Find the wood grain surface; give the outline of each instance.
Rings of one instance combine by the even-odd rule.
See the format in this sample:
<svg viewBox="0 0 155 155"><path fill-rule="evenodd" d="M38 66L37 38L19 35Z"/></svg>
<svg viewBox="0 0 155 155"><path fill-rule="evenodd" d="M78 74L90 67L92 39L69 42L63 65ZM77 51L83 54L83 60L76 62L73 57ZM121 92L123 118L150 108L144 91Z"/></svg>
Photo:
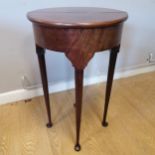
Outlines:
<svg viewBox="0 0 155 155"><path fill-rule="evenodd" d="M58 8L55 8L43 9L32 11L27 14L28 19L34 23L35 23L46 26L55 27L75 28L79 27L82 28L87 28L111 26L112 25L117 24L124 21L128 18L128 16L126 12L117 10L104 8L86 7L62 7Z"/></svg>
<svg viewBox="0 0 155 155"><path fill-rule="evenodd" d="M104 50L110 49L119 45L121 41L122 30L123 24L120 24L109 27L104 28L84 29L76 28L78 29L70 29L60 28L62 29L44 27L37 24L33 24L35 40L36 44L46 49L53 50L59 52L64 52L68 59L71 61L72 65L78 69L84 69L88 63L90 59L94 56L95 52L100 52Z"/></svg>
<svg viewBox="0 0 155 155"><path fill-rule="evenodd" d="M64 52L67 57L71 62L73 66L77 69L84 69L88 63L95 53L101 51L113 48L120 45L123 25L124 21L128 18L127 12L111 9L102 8L84 7L63 7L61 8L53 8L37 10L28 13L27 16L29 20L33 23L35 42L37 45L45 49L53 50L59 52Z"/></svg>
<svg viewBox="0 0 155 155"><path fill-rule="evenodd" d="M81 144L83 147L80 153L75 152L73 148L73 144L75 140L75 113L74 115L75 109L73 106L74 100L74 91L72 90L49 95L52 102L52 107L51 107L53 119L53 127L49 129L45 127L45 122L47 119L45 114L46 110L44 105L44 101L43 97L38 97L31 100L33 101L25 103L24 101L0 106L0 155L77 155L75 154L84 155L95 155L93 154L102 155L155 155L155 104L155 73L149 73L133 77L117 80L114 83L113 91L111 99L110 111L108 117L110 123L108 128L103 128L101 125L104 97L105 83L95 85L84 88L83 111L83 120L81 126Z"/></svg>

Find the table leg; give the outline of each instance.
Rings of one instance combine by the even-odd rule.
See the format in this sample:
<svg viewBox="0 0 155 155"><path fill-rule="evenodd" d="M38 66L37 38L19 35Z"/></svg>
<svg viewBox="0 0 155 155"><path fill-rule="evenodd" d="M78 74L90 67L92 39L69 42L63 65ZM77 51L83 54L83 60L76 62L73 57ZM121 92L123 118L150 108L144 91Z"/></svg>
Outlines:
<svg viewBox="0 0 155 155"><path fill-rule="evenodd" d="M76 112L76 144L74 149L77 151L80 151L81 147L79 143L80 137L80 126L81 120L82 104L83 88L83 70L81 70L75 69L75 85L76 97L76 101L75 105L77 106L75 106Z"/></svg>
<svg viewBox="0 0 155 155"><path fill-rule="evenodd" d="M113 78L115 67L117 56L117 55L119 51L120 46L118 46L113 48L112 48L110 52L109 65L108 71L108 75L106 89L105 103L103 117L102 125L105 127L108 126L108 122L106 122L107 113L108 109L109 102L111 91L112 86Z"/></svg>
<svg viewBox="0 0 155 155"><path fill-rule="evenodd" d="M47 76L46 69L45 54L45 50L37 45L36 46L36 50L38 57L39 64L41 76L43 87L44 94L46 107L47 111L48 119L47 127L49 128L52 127L51 115L50 106L49 94L48 89L48 85Z"/></svg>

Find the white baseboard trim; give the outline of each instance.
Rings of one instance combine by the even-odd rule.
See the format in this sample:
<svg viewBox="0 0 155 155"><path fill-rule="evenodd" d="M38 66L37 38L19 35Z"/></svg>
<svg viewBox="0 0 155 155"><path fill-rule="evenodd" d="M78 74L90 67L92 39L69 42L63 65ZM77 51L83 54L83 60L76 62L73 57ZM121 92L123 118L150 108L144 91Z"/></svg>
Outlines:
<svg viewBox="0 0 155 155"><path fill-rule="evenodd" d="M0 105L9 103L14 102L31 98L38 96L44 95L43 94L42 88L35 88L30 90L21 89L8 92L2 93L0 95ZM118 79L127 77L134 76L139 74L146 73L150 72L155 71L155 65L150 65L152 66L146 66L141 68L137 68L125 71L116 72L114 78L114 79ZM49 91L50 93L63 91L66 90L74 88L74 82L73 80L71 81L64 81L57 83L53 85L49 84ZM84 86L89 85L106 81L107 76L106 75L102 75L100 76L99 76L87 78L84 79Z"/></svg>

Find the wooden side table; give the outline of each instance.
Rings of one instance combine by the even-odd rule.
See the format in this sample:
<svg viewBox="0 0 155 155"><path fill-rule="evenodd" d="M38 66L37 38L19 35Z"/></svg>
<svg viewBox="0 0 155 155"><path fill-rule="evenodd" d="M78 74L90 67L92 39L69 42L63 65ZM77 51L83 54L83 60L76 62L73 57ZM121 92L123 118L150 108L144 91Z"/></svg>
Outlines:
<svg viewBox="0 0 155 155"><path fill-rule="evenodd" d="M27 17L33 24L34 33L36 46L36 50L38 57L42 80L45 100L47 110L48 118L48 122L47 127L51 127L52 125L50 109L50 105L48 89L47 75L46 71L45 54L45 49L54 50L58 52L63 52L66 56L71 62L75 69L75 81L76 99L75 103L76 113L76 139L75 150L78 151L81 149L79 141L80 137L80 127L82 106L83 78L84 69L89 61L93 56L97 52L105 50L110 49L110 55L108 75L106 90L105 104L104 109L102 125L106 127L108 124L106 120L107 113L111 90L116 60L118 52L119 52L123 23L127 18L128 16L126 12L110 9L100 8L78 7L70 7L66 8L55 8L45 9L33 11L28 13Z"/></svg>

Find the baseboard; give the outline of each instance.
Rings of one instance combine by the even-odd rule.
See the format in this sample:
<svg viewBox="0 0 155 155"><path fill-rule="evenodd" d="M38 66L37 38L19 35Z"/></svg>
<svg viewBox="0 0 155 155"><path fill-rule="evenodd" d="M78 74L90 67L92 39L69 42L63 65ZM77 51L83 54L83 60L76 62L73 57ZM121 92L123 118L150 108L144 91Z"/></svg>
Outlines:
<svg viewBox="0 0 155 155"><path fill-rule="evenodd" d="M32 98L34 97L43 95L43 93L42 88L36 88L29 90L21 89L8 92L0 94L0 105L18 101L27 99ZM114 79L126 78L127 77L133 76L144 73L155 71L155 65L150 65L152 66L147 66L140 68L133 68L129 70L117 72L115 74ZM63 91L66 90L74 88L74 81L64 81L57 83L53 85L49 84L49 91L50 93ZM92 77L85 79L84 80L84 85L89 85L97 83L104 82L106 79L106 75L102 75L100 76Z"/></svg>

